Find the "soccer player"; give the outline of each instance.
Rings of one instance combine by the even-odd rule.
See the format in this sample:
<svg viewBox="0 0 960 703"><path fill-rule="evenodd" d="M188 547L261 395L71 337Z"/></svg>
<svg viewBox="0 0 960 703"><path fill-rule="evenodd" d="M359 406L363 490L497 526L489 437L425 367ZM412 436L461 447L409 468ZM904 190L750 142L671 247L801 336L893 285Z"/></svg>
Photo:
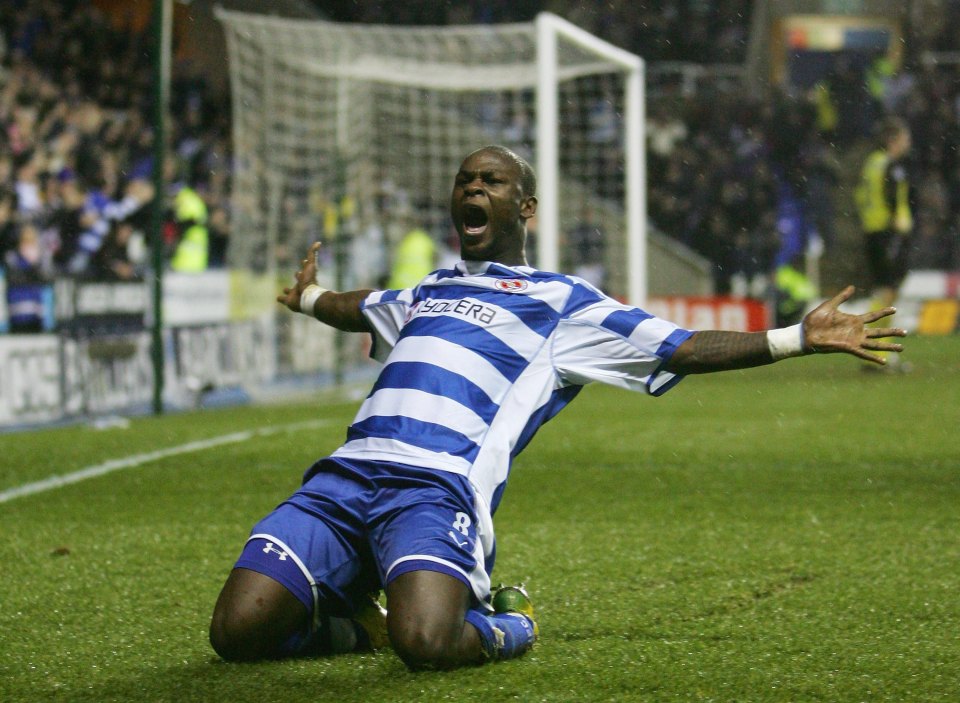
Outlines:
<svg viewBox="0 0 960 703"><path fill-rule="evenodd" d="M315 243L278 302L339 329L372 334L374 356L385 364L340 448L308 469L300 489L255 526L215 605L210 634L214 649L227 660L247 660L368 648L388 643L410 668L448 668L519 656L532 646L538 635L530 600L519 587L490 591L495 548L492 517L502 497L511 462L544 423L565 407L586 383L598 381L658 396L675 386L684 375L757 366L812 352L844 352L881 363L876 351L900 351L901 345L880 338L905 335L903 330L866 327L893 309L852 316L837 309L853 292L852 286L814 310L797 326L765 332L690 331L610 298L580 279L528 267L524 252L526 222L536 213L536 178L528 163L505 147L489 146L468 154L455 177L450 206L463 258L453 269L434 271L412 289L341 292L325 290L315 284ZM369 596L384 588L386 613Z"/></svg>

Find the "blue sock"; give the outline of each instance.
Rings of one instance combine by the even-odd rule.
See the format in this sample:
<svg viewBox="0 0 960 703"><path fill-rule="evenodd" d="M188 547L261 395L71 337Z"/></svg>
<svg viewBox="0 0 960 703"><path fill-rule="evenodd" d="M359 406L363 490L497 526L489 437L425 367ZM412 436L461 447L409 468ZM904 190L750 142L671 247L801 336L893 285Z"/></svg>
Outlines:
<svg viewBox="0 0 960 703"><path fill-rule="evenodd" d="M484 651L491 660L510 659L521 655L531 648L536 639L533 624L529 618L519 613L504 613L489 615L477 609L470 609L466 615L466 621L475 627L479 634Z"/></svg>

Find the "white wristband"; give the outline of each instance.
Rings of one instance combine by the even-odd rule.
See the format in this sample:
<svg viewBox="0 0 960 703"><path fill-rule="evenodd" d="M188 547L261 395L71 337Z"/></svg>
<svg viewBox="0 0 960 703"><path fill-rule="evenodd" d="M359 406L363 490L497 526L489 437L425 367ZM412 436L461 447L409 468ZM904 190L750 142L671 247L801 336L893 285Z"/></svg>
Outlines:
<svg viewBox="0 0 960 703"><path fill-rule="evenodd" d="M323 293L328 291L317 284L309 284L302 292L300 300L300 311L304 314L315 317L314 307L316 302Z"/></svg>
<svg viewBox="0 0 960 703"><path fill-rule="evenodd" d="M769 350L774 361L805 354L802 323L790 327L767 330L767 339Z"/></svg>

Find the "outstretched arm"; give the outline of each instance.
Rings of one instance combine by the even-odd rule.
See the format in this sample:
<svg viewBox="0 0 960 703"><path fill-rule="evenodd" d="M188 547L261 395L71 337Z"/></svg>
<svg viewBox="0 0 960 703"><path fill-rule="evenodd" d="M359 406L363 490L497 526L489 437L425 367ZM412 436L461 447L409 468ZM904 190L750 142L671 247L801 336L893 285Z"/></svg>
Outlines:
<svg viewBox="0 0 960 703"><path fill-rule="evenodd" d="M361 311L361 302L373 291L369 290L360 290L340 293L323 289L316 285L316 255L321 245L317 242L312 245L295 276L296 284L292 287L285 287L276 300L293 311L311 315L322 322L343 331L370 332L370 327ZM302 303L313 309L301 310ZM311 295L304 296L305 291Z"/></svg>
<svg viewBox="0 0 960 703"><path fill-rule="evenodd" d="M832 299L823 303L808 314L796 328L766 332L749 333L709 330L696 332L679 347L665 367L669 371L681 374L703 373L765 365L784 357L814 353L846 353L883 365L885 360L873 352L882 351L901 352L902 344L882 340L887 337L904 337L907 331L897 328L874 328L867 325L896 312L890 307L860 315L853 315L839 311L839 306L853 295L856 288L849 286ZM796 342L789 339L795 332Z"/></svg>

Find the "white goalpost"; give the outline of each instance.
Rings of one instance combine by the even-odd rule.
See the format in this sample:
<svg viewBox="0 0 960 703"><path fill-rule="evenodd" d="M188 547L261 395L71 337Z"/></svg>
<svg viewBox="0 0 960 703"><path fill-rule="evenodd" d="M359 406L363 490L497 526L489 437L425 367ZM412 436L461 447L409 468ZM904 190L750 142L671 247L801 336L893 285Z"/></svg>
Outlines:
<svg viewBox="0 0 960 703"><path fill-rule="evenodd" d="M646 298L646 218L644 138L644 65L642 60L551 14L542 12L533 23L436 27L404 27L293 20L221 10L216 13L226 29L233 106L234 168L234 222L230 251L231 265L269 271L295 262L313 239L350 241L342 260L348 285L374 285L393 244L411 226L423 227L441 244L449 238L448 200L453 176L463 156L482 145L501 143L530 160L537 170L539 207L528 252L532 263L545 270L575 272L585 257L600 257L607 292L638 305ZM589 248L578 244L577 227L593 232Z"/></svg>
<svg viewBox="0 0 960 703"><path fill-rule="evenodd" d="M545 270L557 270L560 266L559 253L560 209L561 195L559 185L560 162L559 155L558 85L561 79L558 67L558 40L562 38L579 46L621 70L624 89L623 130L624 196L622 200L626 263L626 299L634 305L645 304L647 290L646 271L646 199L644 131L645 122L644 65L641 59L594 36L563 19L549 13L540 13L536 20L538 81L537 102L537 167L541 200L540 206L541 230L544 246L538 265Z"/></svg>

